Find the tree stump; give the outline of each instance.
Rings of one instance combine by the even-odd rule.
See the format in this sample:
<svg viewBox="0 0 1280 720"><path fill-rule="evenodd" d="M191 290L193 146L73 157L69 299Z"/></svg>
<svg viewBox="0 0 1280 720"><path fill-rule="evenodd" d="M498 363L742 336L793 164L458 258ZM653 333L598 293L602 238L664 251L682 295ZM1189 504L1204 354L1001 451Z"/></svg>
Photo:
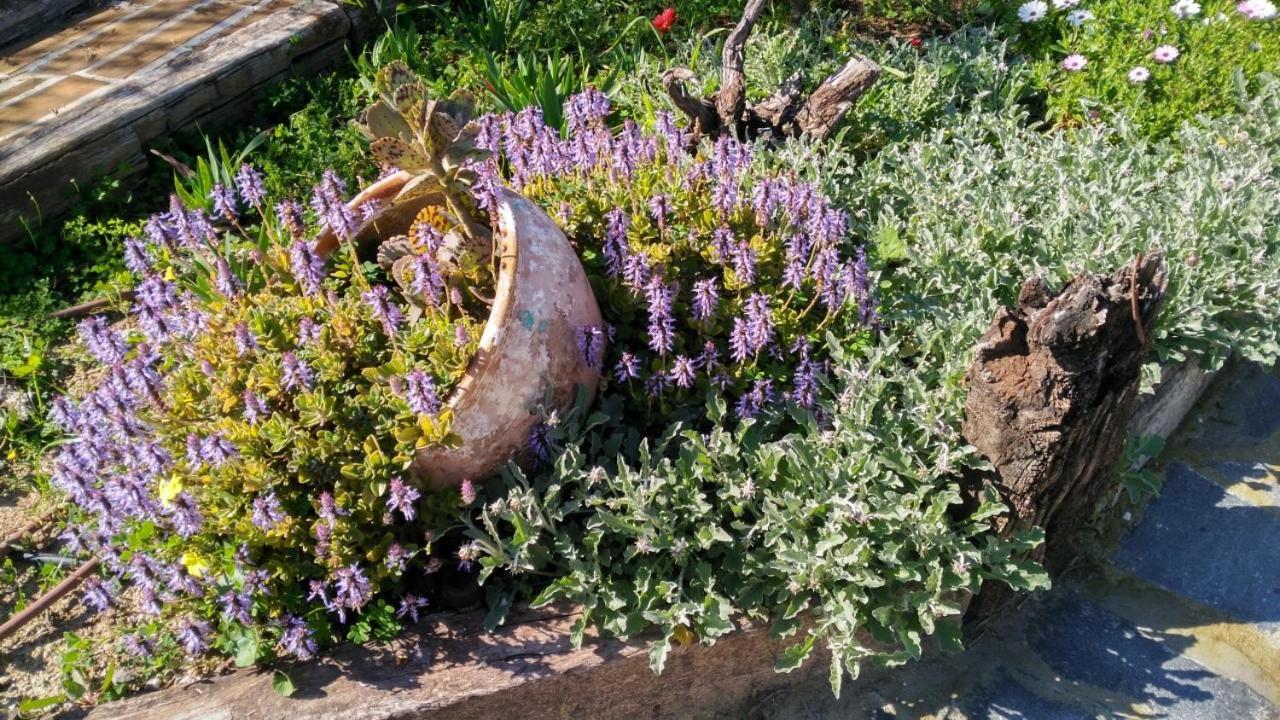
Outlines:
<svg viewBox="0 0 1280 720"><path fill-rule="evenodd" d="M994 466L994 474L977 480L994 482L1011 511L998 530L1006 536L1037 526L1045 529L1046 541L1033 555L1044 561L1051 573L1061 570L1074 558L1073 541L1093 516L1101 499L1115 488L1113 470L1122 452L1129 421L1135 411L1141 371L1153 325L1164 299L1166 277L1162 253L1156 252L1108 274L1078 276L1055 294L1040 277L1029 280L1022 286L1016 309L1002 308L979 343L967 376L969 388L962 434ZM970 612L981 617L992 615L1013 596L1006 587L990 587L977 598Z"/></svg>

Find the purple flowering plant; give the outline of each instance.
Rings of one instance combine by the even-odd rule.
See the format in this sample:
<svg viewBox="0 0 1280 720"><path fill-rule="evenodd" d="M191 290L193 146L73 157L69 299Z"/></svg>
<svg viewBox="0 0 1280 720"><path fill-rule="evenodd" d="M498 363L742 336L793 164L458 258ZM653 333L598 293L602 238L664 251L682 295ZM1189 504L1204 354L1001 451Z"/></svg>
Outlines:
<svg viewBox="0 0 1280 720"><path fill-rule="evenodd" d="M213 649L247 662L279 656L309 657L342 627L353 640L397 627L396 607L422 608L421 588L407 580L440 565L430 538L443 538L459 512L457 493L428 492L407 468L419 448L453 441L448 395L476 350L483 316L439 292L436 304L414 302L413 290L358 257L350 241L326 259L314 251L311 237L324 226L345 240L353 236L364 214L347 207L345 185L335 173L325 173L308 204L267 197L260 172L245 163L206 202L187 193L173 196L168 209L149 218L145 236L126 243L128 266L138 279L134 297L114 318L96 317L83 321L77 335L103 380L78 396L58 398L49 416L67 436L52 457L51 485L66 495L72 509L68 539L73 549L102 559L103 577L86 585L86 602L94 608L109 608L125 590L136 590L141 616L132 641L192 656ZM448 219L436 218L436 233L449 231Z"/></svg>
<svg viewBox="0 0 1280 720"><path fill-rule="evenodd" d="M627 119L617 132L607 124L611 104L601 92L590 89L566 102L567 138L546 124L538 108L480 118L477 144L493 156L472 165L479 178L472 188L481 207L493 202L485 190L502 181L555 212L585 264L607 323L604 328L579 328L579 344L585 361L604 369L607 393L619 392L631 398L630 406L658 421L680 406L700 406L708 393L722 393L732 400L740 417L749 417L776 400L790 400L805 408L815 408L817 378L825 366L823 335L830 330L845 339L876 332L876 305L865 255L848 234L849 217L810 182L765 171L752 146L727 138L696 144L669 113L658 113L651 129ZM600 335L609 335L608 352L601 358Z"/></svg>

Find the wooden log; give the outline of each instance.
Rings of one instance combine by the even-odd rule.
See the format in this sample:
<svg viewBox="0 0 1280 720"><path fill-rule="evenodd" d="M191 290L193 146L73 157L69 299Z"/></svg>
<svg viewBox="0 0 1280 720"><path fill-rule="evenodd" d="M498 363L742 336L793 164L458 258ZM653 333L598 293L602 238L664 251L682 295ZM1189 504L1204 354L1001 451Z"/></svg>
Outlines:
<svg viewBox="0 0 1280 720"><path fill-rule="evenodd" d="M1157 252L1110 273L1080 275L1056 293L1037 277L1023 284L1016 309L1002 308L981 341L966 377L970 386L962 435L993 465L994 474L970 482L994 482L1010 510L999 529L1005 536L1037 526L1045 530L1046 542L1032 557L1043 559L1052 573L1071 563L1076 538L1114 484L1113 471L1122 451L1129 424L1137 406L1141 367L1146 358L1147 342L1164 298L1167 282L1162 253ZM983 617L993 614L1012 596L984 589L972 609Z"/></svg>
<svg viewBox="0 0 1280 720"><path fill-rule="evenodd" d="M696 97L690 94L684 84L695 77L689 69L677 67L664 71L661 76L662 85L678 109L691 119L695 133L710 135L718 134L720 130L720 122L714 99Z"/></svg>
<svg viewBox="0 0 1280 720"><path fill-rule="evenodd" d="M726 39L722 54L721 86L715 101L716 108L722 127L737 132L743 117L745 106L744 48L746 41L765 6L767 0L749 0L740 19Z"/></svg>
<svg viewBox="0 0 1280 720"><path fill-rule="evenodd" d="M829 138L847 111L880 77L881 69L875 62L864 56L859 55L853 57L838 71L830 76L814 91L796 116L796 123L800 133L818 141Z"/></svg>

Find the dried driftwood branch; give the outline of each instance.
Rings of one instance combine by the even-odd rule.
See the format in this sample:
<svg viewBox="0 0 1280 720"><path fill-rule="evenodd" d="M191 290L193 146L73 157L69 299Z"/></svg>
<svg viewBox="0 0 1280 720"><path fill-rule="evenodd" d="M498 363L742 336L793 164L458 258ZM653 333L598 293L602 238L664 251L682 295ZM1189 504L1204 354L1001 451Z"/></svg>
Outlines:
<svg viewBox="0 0 1280 720"><path fill-rule="evenodd" d="M819 140L828 138L851 106L874 84L881 72L878 65L864 56L854 56L840 70L824 80L806 101L803 95L804 77L798 72L790 77L767 99L753 106L747 107L744 68L746 41L764 9L767 0L749 0L740 19L727 37L722 54L721 82L719 91L707 97L697 97L689 93L685 83L694 78L693 73L686 68L675 68L665 71L662 76L663 87L679 110L691 119L696 132L711 135L729 132L742 138L768 134L777 137L804 135ZM792 0L792 11L798 17L807 10L807 1Z"/></svg>

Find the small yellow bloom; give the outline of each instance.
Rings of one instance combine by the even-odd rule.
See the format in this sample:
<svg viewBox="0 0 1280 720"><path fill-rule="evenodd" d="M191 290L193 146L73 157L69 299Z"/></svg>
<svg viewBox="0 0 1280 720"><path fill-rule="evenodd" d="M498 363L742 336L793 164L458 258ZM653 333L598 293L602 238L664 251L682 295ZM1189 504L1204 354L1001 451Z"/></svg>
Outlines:
<svg viewBox="0 0 1280 720"><path fill-rule="evenodd" d="M208 563L201 557L197 554L192 552L186 552L181 556L180 561L189 573L194 577L199 578L203 576L209 567Z"/></svg>
<svg viewBox="0 0 1280 720"><path fill-rule="evenodd" d="M175 498L184 490L181 478L175 474L166 479L159 484L159 497L164 504L170 505Z"/></svg>

